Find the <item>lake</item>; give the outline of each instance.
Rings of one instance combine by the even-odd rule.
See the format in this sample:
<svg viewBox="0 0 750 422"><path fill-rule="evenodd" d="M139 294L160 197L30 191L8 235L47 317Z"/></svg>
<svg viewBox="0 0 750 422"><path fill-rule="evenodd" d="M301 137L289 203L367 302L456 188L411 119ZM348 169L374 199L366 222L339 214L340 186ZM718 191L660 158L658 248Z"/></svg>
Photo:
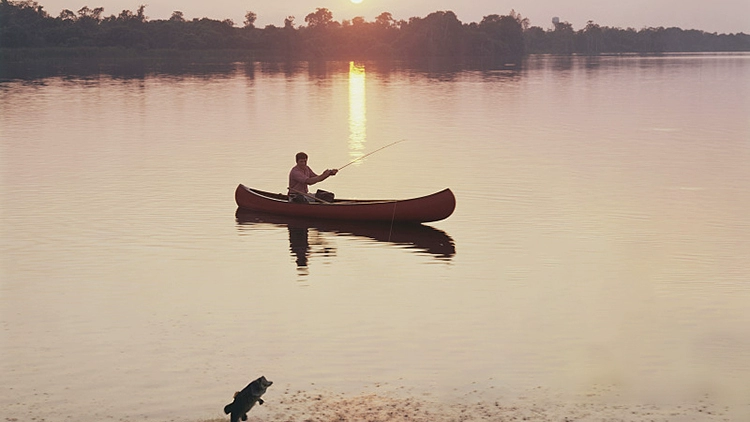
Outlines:
<svg viewBox="0 0 750 422"><path fill-rule="evenodd" d="M564 420L749 420L750 411L750 54L577 57L532 56L519 68L469 68L389 63L244 63L171 71L63 73L0 81L0 344L0 415L7 421L82 421L108 419L124 421L221 420L234 392L262 374L274 382L249 420ZM238 184L283 193L298 151L308 152L310 167L319 172L354 162L318 186L344 198L399 199L425 195L449 187L458 200L450 218L415 228L344 226L329 222L299 225L284 220L237 214L233 193ZM399 139L405 141L363 157Z"/></svg>

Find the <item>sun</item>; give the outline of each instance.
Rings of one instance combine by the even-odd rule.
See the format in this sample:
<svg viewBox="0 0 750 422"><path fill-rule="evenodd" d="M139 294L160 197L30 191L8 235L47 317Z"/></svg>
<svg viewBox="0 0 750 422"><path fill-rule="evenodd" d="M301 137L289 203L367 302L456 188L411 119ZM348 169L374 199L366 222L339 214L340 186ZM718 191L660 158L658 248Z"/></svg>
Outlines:
<svg viewBox="0 0 750 422"><path fill-rule="evenodd" d="M362 3L363 0L350 0L351 2L355 4L359 4Z"/></svg>

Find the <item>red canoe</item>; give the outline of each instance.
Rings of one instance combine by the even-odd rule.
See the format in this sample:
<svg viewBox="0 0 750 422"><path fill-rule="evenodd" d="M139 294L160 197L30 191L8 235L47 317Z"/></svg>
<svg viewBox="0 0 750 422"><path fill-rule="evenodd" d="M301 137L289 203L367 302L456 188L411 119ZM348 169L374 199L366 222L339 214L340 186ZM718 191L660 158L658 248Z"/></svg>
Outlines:
<svg viewBox="0 0 750 422"><path fill-rule="evenodd" d="M450 216L454 211L456 202L453 193L448 189L423 197L399 200L358 200L336 199L330 203L324 203L302 204L289 202L286 194L267 192L247 187L240 183L235 192L235 200L240 209L263 212L278 215L348 221L383 221L399 223L418 223L442 220Z"/></svg>

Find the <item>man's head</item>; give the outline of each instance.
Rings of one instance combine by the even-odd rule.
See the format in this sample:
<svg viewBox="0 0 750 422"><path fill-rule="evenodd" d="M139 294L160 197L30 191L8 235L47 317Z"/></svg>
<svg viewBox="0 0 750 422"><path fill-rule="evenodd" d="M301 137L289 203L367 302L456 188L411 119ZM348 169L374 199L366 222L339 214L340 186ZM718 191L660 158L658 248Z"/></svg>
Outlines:
<svg viewBox="0 0 750 422"><path fill-rule="evenodd" d="M303 152L300 152L296 154L295 159L296 157L296 162L298 163L303 160L307 160L308 158L307 154Z"/></svg>

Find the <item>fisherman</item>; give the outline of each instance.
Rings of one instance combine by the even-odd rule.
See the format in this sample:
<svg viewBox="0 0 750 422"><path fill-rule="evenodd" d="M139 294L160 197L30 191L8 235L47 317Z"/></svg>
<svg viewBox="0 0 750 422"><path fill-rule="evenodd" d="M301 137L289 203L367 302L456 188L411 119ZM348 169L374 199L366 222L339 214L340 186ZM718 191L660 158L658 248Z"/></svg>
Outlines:
<svg viewBox="0 0 750 422"><path fill-rule="evenodd" d="M323 181L329 177L337 174L338 169L326 169L322 174L318 175L307 165L308 155L303 152L296 153L296 165L290 170L289 177L288 194L290 202L306 203L311 201L313 197L309 193L308 186Z"/></svg>

